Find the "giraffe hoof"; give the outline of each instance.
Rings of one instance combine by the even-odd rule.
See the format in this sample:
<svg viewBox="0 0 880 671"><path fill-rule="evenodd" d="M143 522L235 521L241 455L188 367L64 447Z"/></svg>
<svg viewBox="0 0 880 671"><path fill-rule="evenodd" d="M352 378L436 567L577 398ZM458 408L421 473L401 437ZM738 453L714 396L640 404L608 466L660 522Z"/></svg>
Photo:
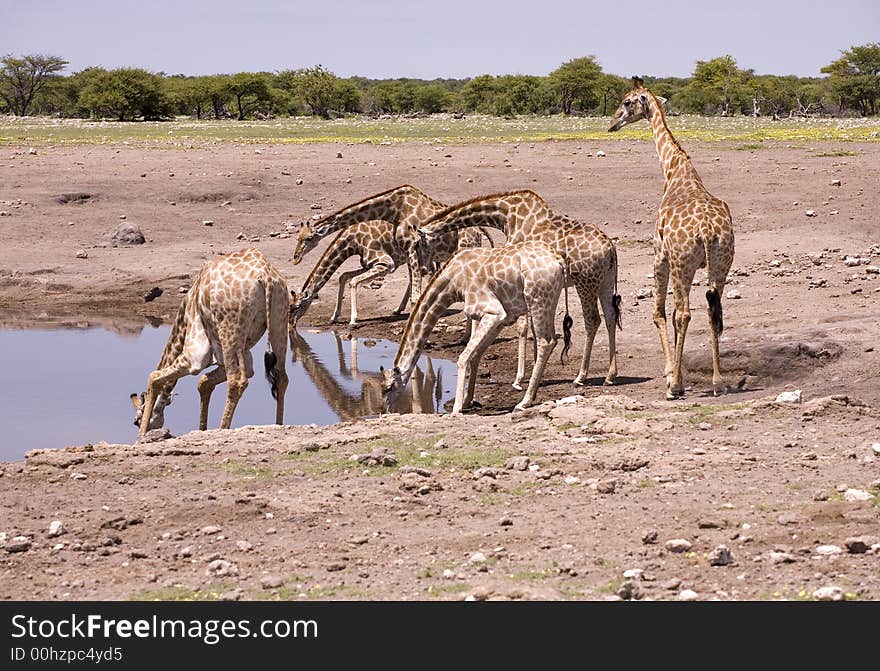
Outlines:
<svg viewBox="0 0 880 671"><path fill-rule="evenodd" d="M573 385L576 386L581 387L586 386L586 379L581 377L580 375L573 380Z"/></svg>
<svg viewBox="0 0 880 671"><path fill-rule="evenodd" d="M522 391L523 389L522 385L518 382L515 382L511 384L513 388L518 391Z"/></svg>
<svg viewBox="0 0 880 671"><path fill-rule="evenodd" d="M727 394L727 387L722 383L714 383L713 386L713 395L716 397Z"/></svg>
<svg viewBox="0 0 880 671"><path fill-rule="evenodd" d="M615 383L615 378L609 377L604 380L603 384L606 386L613 386Z"/></svg>

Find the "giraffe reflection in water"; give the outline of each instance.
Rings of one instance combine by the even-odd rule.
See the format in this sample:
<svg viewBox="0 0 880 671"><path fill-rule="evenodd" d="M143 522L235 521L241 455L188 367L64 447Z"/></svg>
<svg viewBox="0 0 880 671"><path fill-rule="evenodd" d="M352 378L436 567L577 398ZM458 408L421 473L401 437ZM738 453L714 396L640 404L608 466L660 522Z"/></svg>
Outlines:
<svg viewBox="0 0 880 671"><path fill-rule="evenodd" d="M323 363L305 339L295 329L289 332L292 363L300 363L316 388L333 411L345 422L368 416L381 414L384 410L384 397L382 391L382 375L378 372L358 370L358 341L353 336L350 340L350 364L346 362L343 339L336 331L331 331L335 340L338 372L334 373ZM430 357L425 357L423 365L418 365L413 374L411 389L397 399L393 407L387 410L391 412L433 414L443 412L443 370L435 368ZM361 382L359 392L353 392L342 383L346 380Z"/></svg>

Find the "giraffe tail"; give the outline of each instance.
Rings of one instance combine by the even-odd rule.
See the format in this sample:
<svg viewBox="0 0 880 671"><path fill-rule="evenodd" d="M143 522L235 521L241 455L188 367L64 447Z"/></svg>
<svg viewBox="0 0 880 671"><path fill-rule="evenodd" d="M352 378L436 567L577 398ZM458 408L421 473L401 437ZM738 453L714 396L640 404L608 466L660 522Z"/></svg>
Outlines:
<svg viewBox="0 0 880 671"><path fill-rule="evenodd" d="M614 285L612 297L612 305L615 321L618 329L623 330L621 306L622 300L621 296L618 292L618 287L617 283L618 277L618 262L616 246L615 247L612 242L612 254Z"/></svg>
<svg viewBox="0 0 880 671"><path fill-rule="evenodd" d="M277 400L278 396L278 373L276 368L278 361L276 353L272 349L272 298L274 290L273 284L268 281L264 283L266 307L267 345L267 349L264 355L264 366L266 378L270 385L270 391L273 399Z"/></svg>
<svg viewBox="0 0 880 671"><path fill-rule="evenodd" d="M712 265L711 241L705 240L706 260L706 267L708 282L710 286L706 293L706 297L712 326L719 338L723 331L723 314L721 300L721 296L713 280L714 276Z"/></svg>
<svg viewBox="0 0 880 671"><path fill-rule="evenodd" d="M568 288L568 282L567 284L568 274L567 270L563 265L565 282L564 283L565 309L565 315L562 323L563 333L563 347L560 356L560 363L564 363L571 346L571 329L573 325L573 320L569 313Z"/></svg>
<svg viewBox="0 0 880 671"><path fill-rule="evenodd" d="M485 227L478 227L479 229L486 238L489 244L489 248L494 248L494 243L488 232Z"/></svg>

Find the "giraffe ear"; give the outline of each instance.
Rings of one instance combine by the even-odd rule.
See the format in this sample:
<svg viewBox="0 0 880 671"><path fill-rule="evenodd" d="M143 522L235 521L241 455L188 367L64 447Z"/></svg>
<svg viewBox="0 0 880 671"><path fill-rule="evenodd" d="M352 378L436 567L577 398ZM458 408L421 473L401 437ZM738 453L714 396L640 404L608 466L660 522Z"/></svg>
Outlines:
<svg viewBox="0 0 880 671"><path fill-rule="evenodd" d="M130 395L130 399L135 410L136 411L140 411L142 407L143 399L139 397L135 392Z"/></svg>
<svg viewBox="0 0 880 671"><path fill-rule="evenodd" d="M401 372L398 366L394 366L393 370L395 374L395 375L400 376L401 374Z"/></svg>
<svg viewBox="0 0 880 671"><path fill-rule="evenodd" d="M384 373L385 371L384 366L380 365L380 373Z"/></svg>
<svg viewBox="0 0 880 671"><path fill-rule="evenodd" d="M631 79L633 89L637 89L641 87L643 83L643 80L639 77L634 75Z"/></svg>
<svg viewBox="0 0 880 671"><path fill-rule="evenodd" d="M648 103L648 96L644 93L639 96L641 102L644 107L647 107Z"/></svg>

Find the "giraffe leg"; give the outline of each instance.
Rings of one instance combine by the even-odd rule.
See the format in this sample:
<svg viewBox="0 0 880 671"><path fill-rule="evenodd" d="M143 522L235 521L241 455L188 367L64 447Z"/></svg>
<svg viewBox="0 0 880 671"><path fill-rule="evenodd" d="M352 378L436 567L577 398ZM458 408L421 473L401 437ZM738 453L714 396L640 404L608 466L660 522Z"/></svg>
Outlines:
<svg viewBox="0 0 880 671"><path fill-rule="evenodd" d="M546 364L556 345L556 340L554 319L556 303L558 303L558 299L552 302L552 308L532 315L537 346L537 354L528 387L522 400L515 406L515 410L521 410L533 404L536 398L538 388L542 379Z"/></svg>
<svg viewBox="0 0 880 671"><path fill-rule="evenodd" d="M672 374L667 379L667 398L672 399L684 395L684 389L682 368L683 350L688 326L690 319L689 292L691 282L682 278L678 272L673 272L673 285L675 305L675 312L674 317L676 334Z"/></svg>
<svg viewBox="0 0 880 671"><path fill-rule="evenodd" d="M148 431L155 403L159 392L167 385L172 384L185 375L193 373L191 364L186 356L180 356L170 365L164 369L152 372L149 377L143 406L142 417L139 428L139 437L144 435Z"/></svg>
<svg viewBox="0 0 880 671"><path fill-rule="evenodd" d="M360 284L388 274L395 270L395 265L389 256L387 261L380 261L372 265L367 271L350 281L349 285L351 289L351 313L349 323L352 326L356 325L358 313L357 306L357 291Z"/></svg>
<svg viewBox="0 0 880 671"><path fill-rule="evenodd" d="M407 249L407 262L410 279L410 289L408 296L411 306L414 306L421 294L422 286L422 280L421 265L418 249L418 245L414 244Z"/></svg>
<svg viewBox="0 0 880 671"><path fill-rule="evenodd" d="M585 345L579 372L574 381L575 385L582 386L586 385L593 343L601 321L598 308L597 295L586 286L578 283L577 288L581 303L585 326Z"/></svg>
<svg viewBox="0 0 880 671"><path fill-rule="evenodd" d="M523 315L517 321L516 326L518 333L518 351L517 372L512 387L519 391L523 391L522 382L525 376L527 340L528 328L528 319L527 315Z"/></svg>
<svg viewBox="0 0 880 671"><path fill-rule="evenodd" d="M286 367L287 339L283 315L287 313L288 303L284 286L277 286L273 291L272 297L273 301L271 314L267 315L267 325L269 345L274 356L274 383L276 403L276 424L283 424L285 394L289 383Z"/></svg>
<svg viewBox="0 0 880 671"><path fill-rule="evenodd" d="M227 396L223 414L222 413L220 428L225 429L230 428L233 415L239 401L249 383L247 379L253 375L252 359L244 348L244 342L236 336L231 336L224 338L221 333L221 345L227 373Z"/></svg>
<svg viewBox="0 0 880 671"><path fill-rule="evenodd" d="M210 398L216 386L226 380L226 370L221 366L218 367L202 376L198 382L198 390L200 397L199 430L207 430Z"/></svg>
<svg viewBox="0 0 880 671"><path fill-rule="evenodd" d="M672 353L668 333L666 313L666 294L669 278L669 263L655 248L654 265L654 298L653 321L658 330L665 362L664 376L668 378L673 369Z"/></svg>
<svg viewBox="0 0 880 671"><path fill-rule="evenodd" d="M463 404L465 408L470 408L473 404L473 400L478 374L478 369L479 363L488 347L494 342L502 327L499 323L498 327L493 330L483 339L481 344L475 350L470 361L470 370L468 378L468 382L467 393Z"/></svg>
<svg viewBox="0 0 880 671"><path fill-rule="evenodd" d="M340 316L344 294L345 286L356 277L368 271L367 267L345 272L340 275L339 280L337 300L333 313L330 320L330 323L338 323ZM354 296L352 296L352 301L354 301Z"/></svg>
<svg viewBox="0 0 880 671"><path fill-rule="evenodd" d="M608 373L604 382L605 385L613 385L617 375L616 342L616 333L620 307L619 302L615 300L613 283L609 281L607 286L600 287L600 301L608 335L609 359L609 368Z"/></svg>
<svg viewBox="0 0 880 671"><path fill-rule="evenodd" d="M458 358L458 377L456 387L456 395L452 412L454 414L460 413L465 405L466 395L466 384L470 384L468 374L472 368L472 360L480 349L492 342L499 331L506 315L500 302L484 312L476 327L468 344Z"/></svg>
<svg viewBox="0 0 880 671"><path fill-rule="evenodd" d="M471 337L473 330L473 318L469 317L466 317L465 322L465 330L463 334L456 344L461 345L466 345L469 341Z"/></svg>
<svg viewBox="0 0 880 671"><path fill-rule="evenodd" d="M409 275L407 288L400 304L393 314L398 315L402 313L406 308L408 306L411 294L412 293L413 281L412 270L408 265L408 275Z"/></svg>

